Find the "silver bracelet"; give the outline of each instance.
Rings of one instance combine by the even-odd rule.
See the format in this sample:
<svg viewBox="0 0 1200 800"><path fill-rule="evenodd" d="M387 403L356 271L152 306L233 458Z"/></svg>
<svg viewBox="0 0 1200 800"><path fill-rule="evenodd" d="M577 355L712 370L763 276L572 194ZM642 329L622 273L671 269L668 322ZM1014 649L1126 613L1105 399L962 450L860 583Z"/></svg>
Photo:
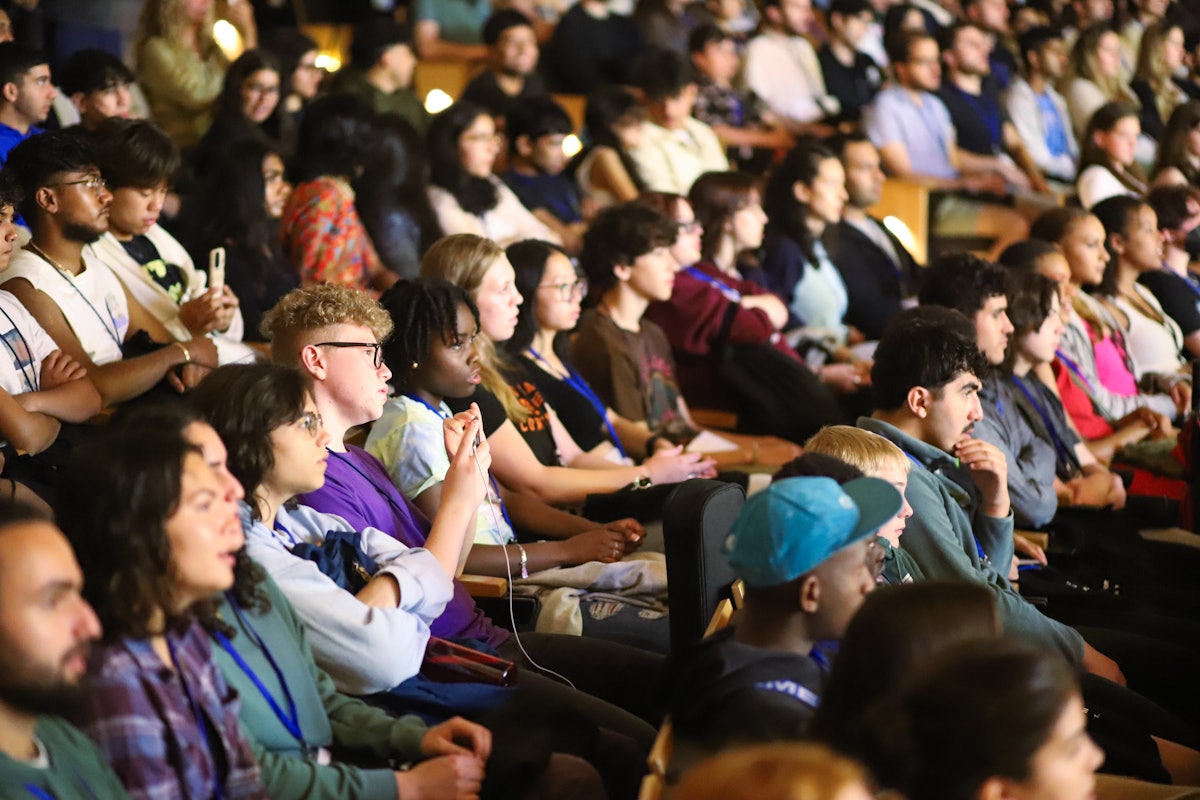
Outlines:
<svg viewBox="0 0 1200 800"><path fill-rule="evenodd" d="M520 558L520 575L522 579L527 579L529 575L527 566L528 562L527 552L520 543L516 543L516 546L519 552Z"/></svg>

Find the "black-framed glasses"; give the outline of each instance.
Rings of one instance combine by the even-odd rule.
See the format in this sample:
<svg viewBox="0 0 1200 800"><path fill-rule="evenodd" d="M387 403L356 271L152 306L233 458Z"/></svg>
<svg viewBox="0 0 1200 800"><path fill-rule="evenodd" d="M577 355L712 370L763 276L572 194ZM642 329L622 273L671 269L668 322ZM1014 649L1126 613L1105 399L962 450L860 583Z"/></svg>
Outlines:
<svg viewBox="0 0 1200 800"><path fill-rule="evenodd" d="M307 411L295 421L296 425L309 434L314 440L318 438L320 433L323 429L323 420L319 412Z"/></svg>
<svg viewBox="0 0 1200 800"><path fill-rule="evenodd" d="M577 295L582 298L587 295L588 287L588 283L586 279L580 278L572 282L564 283L540 284L538 288L547 288L556 290L560 300L565 301L569 301Z"/></svg>
<svg viewBox="0 0 1200 800"><path fill-rule="evenodd" d="M679 222L675 223L679 233L690 234L696 233L701 231L701 224L693 220L689 222Z"/></svg>
<svg viewBox="0 0 1200 800"><path fill-rule="evenodd" d="M378 342L332 342L325 342L317 343L316 346L325 346L339 348L373 348L372 364L378 370L383 364L382 344Z"/></svg>
<svg viewBox="0 0 1200 800"><path fill-rule="evenodd" d="M66 186L80 185L92 191L97 192L104 190L107 186L107 182L101 175L91 175L82 179L51 184L47 184L47 188L52 188Z"/></svg>

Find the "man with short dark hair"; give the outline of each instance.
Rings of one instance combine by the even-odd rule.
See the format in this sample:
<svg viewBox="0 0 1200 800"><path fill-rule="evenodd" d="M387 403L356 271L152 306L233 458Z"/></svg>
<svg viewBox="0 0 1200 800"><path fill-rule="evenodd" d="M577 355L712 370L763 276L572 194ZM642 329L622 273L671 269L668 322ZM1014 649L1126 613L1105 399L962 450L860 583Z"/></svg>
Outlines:
<svg viewBox="0 0 1200 800"><path fill-rule="evenodd" d="M654 51L641 60L637 72L648 119L643 123L641 142L628 153L647 189L686 196L695 180L705 172L728 170L729 165L723 146L711 127L692 116L697 90L694 74L690 64L671 51Z"/></svg>
<svg viewBox="0 0 1200 800"><path fill-rule="evenodd" d="M1050 178L1069 183L1074 182L1079 151L1066 101L1054 87L1064 77L1068 63L1068 52L1060 30L1046 26L1038 26L1026 31L1018 41L1025 64L1025 76L1015 78L1006 96L1006 108L1011 121L1035 165Z"/></svg>
<svg viewBox="0 0 1200 800"><path fill-rule="evenodd" d="M886 171L893 176L918 181L946 193L961 192L1003 194L1007 191L1005 177L998 172L993 157L982 158L959 147L950 113L936 94L942 80L938 42L925 32L911 32L895 37L887 46L897 82L883 89L863 114L863 128L879 151ZM1028 222L1010 207L950 193L937 199L931 212L936 235L984 237L994 240L989 254L998 255L1005 247L1026 237Z"/></svg>
<svg viewBox="0 0 1200 800"><path fill-rule="evenodd" d="M43 131L37 126L47 119L57 92L51 80L48 58L41 52L25 44L12 41L0 42L0 164L7 160L9 152L20 142Z"/></svg>
<svg viewBox="0 0 1200 800"><path fill-rule="evenodd" d="M842 111L839 100L827 90L817 53L806 37L814 21L811 0L763 0L763 31L750 40L746 48L744 62L744 79L748 88L764 101L769 109L783 119L792 133L828 134L830 129L823 121Z"/></svg>
<svg viewBox="0 0 1200 800"><path fill-rule="evenodd" d="M878 151L864 134L854 133L833 140L845 169L848 200L843 206L842 217L838 223L826 227L823 240L831 259L841 274L847 290L848 300L845 322L861 331L868 340L878 340L887 324L900 310L905 299L914 295L914 282L918 269L915 260L898 238L881 221L869 215L868 210L879 202L882 195L884 176Z"/></svg>
<svg viewBox="0 0 1200 800"><path fill-rule="evenodd" d="M83 697L89 646L101 637L101 626L95 613L81 595L82 572L65 537L47 517L19 504L0 505L0 782L6 796L65 800L120 799L129 797L101 751L86 736L59 716L74 713Z"/></svg>
<svg viewBox="0 0 1200 800"><path fill-rule="evenodd" d="M991 38L992 46L988 56L991 74L1000 90L1007 90L1018 73L1018 61L1014 52L1010 24L1011 13L1007 0L962 0L962 8L965 19L975 25Z"/></svg>
<svg viewBox="0 0 1200 800"><path fill-rule="evenodd" d="M643 49L643 41L640 30L632 18L618 10L618 3L607 0L578 0L560 19L543 51L545 63L543 71L553 91L562 93L588 94L604 86L629 83L629 66Z"/></svg>
<svg viewBox="0 0 1200 800"><path fill-rule="evenodd" d="M677 732L714 750L736 743L803 739L823 693L830 662L820 643L839 640L868 593L874 589L877 560L874 532L903 509L900 492L884 480L862 477L839 484L832 476L778 479L745 502L725 544L730 566L745 585L745 601L734 626L710 636L685 653L676 653L668 664L669 708Z"/></svg>
<svg viewBox="0 0 1200 800"><path fill-rule="evenodd" d="M412 81L417 60L413 50L411 29L405 25L374 19L355 26L350 51L350 67L340 73L334 87L338 91L348 92L362 98L376 113L396 113L408 120L422 134L428 126L429 117L420 100L412 90Z"/></svg>
<svg viewBox="0 0 1200 800"><path fill-rule="evenodd" d="M871 102L882 86L884 77L879 65L867 54L858 49L874 18L874 12L869 0L834 0L828 9L829 39L818 53L827 91L838 100L842 109L835 119L856 122L860 120L863 108Z"/></svg>
<svg viewBox="0 0 1200 800"><path fill-rule="evenodd" d="M108 231L84 250L85 259L101 261L119 277L127 292L178 340L209 335L217 349L220 364L254 360L255 352L242 342L243 323L236 296L227 285L208 289L206 272L197 269L186 249L158 223L170 184L180 167L180 156L174 141L151 120L112 120L104 123L97 132L97 163L111 193Z"/></svg>
<svg viewBox="0 0 1200 800"><path fill-rule="evenodd" d="M490 50L488 68L472 79L458 100L479 104L495 117L506 119L516 104L534 98L548 97L548 92L537 70L539 55L538 40L531 20L518 10L509 8L494 12L483 26L483 40Z"/></svg>
<svg viewBox="0 0 1200 800"><path fill-rule="evenodd" d="M63 93L68 96L80 115L80 124L85 130L93 131L109 117L129 117L132 101L129 87L135 83L134 73L121 61L103 49L89 48L74 53L60 72L60 87Z"/></svg>
<svg viewBox="0 0 1200 800"><path fill-rule="evenodd" d="M217 350L207 335L177 340L138 303L126 294L118 278L99 260L85 261L84 248L106 233L112 197L98 168L93 147L80 137L64 132L49 132L26 140L13 149L7 165L25 194L20 209L33 234L27 247L15 252L3 289L15 295L63 351L85 368L107 406L142 395L165 378L176 391L185 391L217 364Z"/></svg>
<svg viewBox="0 0 1200 800"><path fill-rule="evenodd" d="M564 173L569 159L564 148L566 137L573 133L573 124L567 112L552 99L547 96L530 98L516 102L509 110L507 134L509 149L509 167L501 177L522 203L536 217L559 236L569 254L577 255L581 246L581 237L586 228L579 189L573 178Z"/></svg>

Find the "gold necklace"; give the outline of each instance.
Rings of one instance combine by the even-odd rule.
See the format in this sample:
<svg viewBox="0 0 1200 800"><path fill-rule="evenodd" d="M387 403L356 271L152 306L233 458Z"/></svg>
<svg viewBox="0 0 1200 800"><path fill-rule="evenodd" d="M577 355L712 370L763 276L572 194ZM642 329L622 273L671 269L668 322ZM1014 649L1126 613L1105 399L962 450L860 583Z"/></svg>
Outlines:
<svg viewBox="0 0 1200 800"><path fill-rule="evenodd" d="M32 251L61 272L69 274L73 276L77 274L64 267L31 240L26 244ZM80 273L86 268L81 253L80 258Z"/></svg>

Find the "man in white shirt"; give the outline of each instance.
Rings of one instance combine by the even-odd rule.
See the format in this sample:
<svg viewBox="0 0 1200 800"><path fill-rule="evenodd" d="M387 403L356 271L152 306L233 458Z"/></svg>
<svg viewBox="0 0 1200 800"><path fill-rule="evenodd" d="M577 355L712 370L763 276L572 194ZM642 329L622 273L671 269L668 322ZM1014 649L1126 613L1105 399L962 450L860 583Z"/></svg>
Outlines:
<svg viewBox="0 0 1200 800"><path fill-rule="evenodd" d="M814 21L811 0L763 0L764 30L748 43L745 54L744 77L747 87L763 100L770 110L785 120L792 132L827 135L833 131L822 121L839 113L841 104L827 91L817 53L805 35Z"/></svg>
<svg viewBox="0 0 1200 800"><path fill-rule="evenodd" d="M1026 75L1014 81L1006 96L1006 108L1027 152L1034 162L1048 177L1066 183L1074 182L1079 151L1065 99L1055 90L1054 85L1063 77L1068 61L1067 49L1060 30L1040 25L1027 31L1020 37L1020 46L1026 66Z"/></svg>

